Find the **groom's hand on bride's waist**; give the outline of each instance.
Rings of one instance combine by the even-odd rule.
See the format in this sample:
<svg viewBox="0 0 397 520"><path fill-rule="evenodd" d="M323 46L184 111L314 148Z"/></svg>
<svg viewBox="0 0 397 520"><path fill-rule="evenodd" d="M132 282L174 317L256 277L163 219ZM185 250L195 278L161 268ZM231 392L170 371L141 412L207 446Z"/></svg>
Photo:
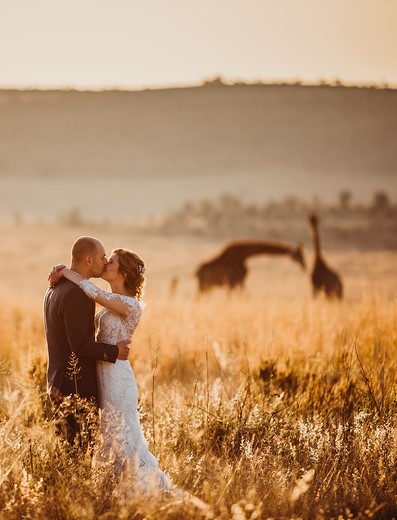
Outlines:
<svg viewBox="0 0 397 520"><path fill-rule="evenodd" d="M129 355L130 349L130 341L128 340L123 340L117 343L117 344L119 351L117 359L122 360L127 360Z"/></svg>

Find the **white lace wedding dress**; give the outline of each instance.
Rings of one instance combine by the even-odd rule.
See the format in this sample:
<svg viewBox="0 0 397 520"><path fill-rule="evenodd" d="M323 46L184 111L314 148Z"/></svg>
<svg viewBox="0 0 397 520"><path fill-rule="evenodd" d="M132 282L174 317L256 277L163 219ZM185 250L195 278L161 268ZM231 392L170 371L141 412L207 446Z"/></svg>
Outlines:
<svg viewBox="0 0 397 520"><path fill-rule="evenodd" d="M138 398L138 389L134 374L129 361L117 360L114 364L106 362L97 362L97 371L99 395L99 405L102 411L101 427L104 441L104 457L114 460L116 472L120 474L125 468L129 468L133 474L140 492L165 491L175 489L168 476L160 470L157 459L150 452L142 431L137 410ZM83 280L80 285L86 295L94 299L99 296L108 300L119 298L128 305L127 315L122 316L105 307L95 316L97 336L97 341L109 344L115 344L122 340L130 339L138 324L145 304L132 297L111 293L98 288L88 280Z"/></svg>

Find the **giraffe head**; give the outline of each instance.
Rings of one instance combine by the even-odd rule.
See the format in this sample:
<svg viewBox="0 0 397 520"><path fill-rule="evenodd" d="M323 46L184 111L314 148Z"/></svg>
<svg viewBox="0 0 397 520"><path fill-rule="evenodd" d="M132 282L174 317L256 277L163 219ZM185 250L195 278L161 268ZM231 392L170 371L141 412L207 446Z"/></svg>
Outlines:
<svg viewBox="0 0 397 520"><path fill-rule="evenodd" d="M293 250L292 258L293 260L298 262L301 266L304 271L306 269L306 265L304 253L302 244L300 242L294 251Z"/></svg>

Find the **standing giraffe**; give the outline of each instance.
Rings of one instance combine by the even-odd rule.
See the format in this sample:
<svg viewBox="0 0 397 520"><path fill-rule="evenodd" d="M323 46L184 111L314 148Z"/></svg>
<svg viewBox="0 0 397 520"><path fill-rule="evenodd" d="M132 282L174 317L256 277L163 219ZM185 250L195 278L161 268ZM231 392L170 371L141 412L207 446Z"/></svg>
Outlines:
<svg viewBox="0 0 397 520"><path fill-rule="evenodd" d="M324 292L328 298L335 298L342 299L343 295L343 286L339 275L327 265L322 256L321 252L319 232L318 230L319 218L317 214L311 212L308 217L309 226L311 230L313 241L315 257L311 277L313 288L313 295L316 296L320 291L324 291Z"/></svg>
<svg viewBox="0 0 397 520"><path fill-rule="evenodd" d="M226 286L231 289L242 288L248 271L245 262L249 257L262 254L281 255L287 255L300 264L304 270L306 266L301 245L294 247L279 242L246 240L231 242L225 248L218 256L207 262L200 265L195 274L198 278L199 288L200 292L205 292L216 286Z"/></svg>

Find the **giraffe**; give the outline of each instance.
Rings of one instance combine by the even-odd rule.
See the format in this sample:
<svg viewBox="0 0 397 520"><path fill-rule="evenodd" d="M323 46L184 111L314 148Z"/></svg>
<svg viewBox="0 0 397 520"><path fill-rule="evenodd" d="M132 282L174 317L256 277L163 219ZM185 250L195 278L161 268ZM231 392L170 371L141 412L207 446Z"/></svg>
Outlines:
<svg viewBox="0 0 397 520"><path fill-rule="evenodd" d="M333 298L342 299L343 295L343 287L341 279L339 275L327 265L322 256L321 251L319 232L318 230L319 218L317 214L312 213L308 215L308 222L312 235L315 255L311 278L313 289L313 295L317 296L320 291L324 291L325 295L329 298Z"/></svg>
<svg viewBox="0 0 397 520"><path fill-rule="evenodd" d="M304 270L306 266L302 247L300 244L295 247L279 242L260 240L247 240L243 241L236 241L229 243L219 255L205 263L201 264L195 273L198 279L199 289L200 292L206 292L216 286L226 286L230 289L243 288L244 283L248 270L245 262L249 257L262 254L281 255L286 255L291 257L291 259L299 263Z"/></svg>

